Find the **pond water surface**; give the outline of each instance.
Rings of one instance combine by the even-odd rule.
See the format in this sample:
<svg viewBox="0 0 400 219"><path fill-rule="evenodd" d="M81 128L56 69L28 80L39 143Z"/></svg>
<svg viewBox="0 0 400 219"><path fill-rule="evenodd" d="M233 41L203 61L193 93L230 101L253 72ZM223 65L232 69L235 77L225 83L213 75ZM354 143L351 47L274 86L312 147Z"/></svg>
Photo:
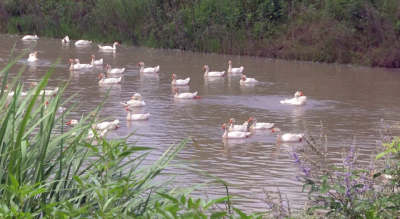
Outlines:
<svg viewBox="0 0 400 219"><path fill-rule="evenodd" d="M75 46L73 41L68 44L62 44L60 39L41 38L37 41L21 41L22 36L0 35L0 68L5 66L16 42L14 56L26 52L38 52L39 62L27 62L27 55L11 68L11 74L15 76L22 66L27 66L21 78L27 90L30 82L38 81L59 58L61 63L55 65L55 71L49 82L49 86L57 86L70 80L65 95L67 97L81 91L70 103L78 101L78 105L65 119L77 119L91 111L101 102L108 90L109 86L99 86L98 77L101 72L105 72L105 64L110 64L114 68L126 68L121 84L113 87L99 116L120 119L120 129L108 132L107 139L126 137L130 133L137 130L128 140L138 141L137 146L147 146L156 148L148 160L155 160L170 146L181 141L190 136L196 140L198 147L191 140L178 155L177 163L185 162L188 166L215 176L231 183L230 192L234 195L245 197L239 200L236 206L246 210L263 210L267 207L253 196L263 197L262 189L276 191L277 186L296 207L303 206L306 194L301 193L302 185L293 179L301 174L301 170L288 153L290 146L286 144L280 145L276 144L276 135L267 131L257 131L248 139L223 141L221 137L223 133L222 124L228 122L230 118L235 118L237 123L241 124L251 116L256 116L259 122L272 122L284 132L303 133L303 117L312 131L319 135L319 125L322 121L329 143L329 163L341 163L340 152L344 147L348 149L355 137L357 147L360 151L360 160L368 162L378 140L381 120L398 121L400 106L400 71L395 69L386 69L259 58L186 52L177 50L165 50L133 47L125 45L119 46L115 52L101 52L95 42L88 46ZM134 91L141 94L147 105L138 111L150 113L150 120L141 122L127 122L125 108L119 102L129 100ZM244 74L261 82L254 85L244 86L239 85L240 75L231 75L221 78L205 78L202 68L206 63L212 70L227 71L229 59L233 62L234 67L244 66ZM191 78L190 83L183 91L197 92L203 99L195 100L175 100L171 82L171 74L177 74L178 78ZM197 185L211 179L188 170L167 170L179 174L176 178L176 185L184 186ZM92 54L104 59L104 66L82 71L70 72L68 60L72 58L79 58L81 63L90 63ZM305 106L290 106L280 104L280 100L292 98L296 91L302 91L308 98ZM141 60L148 66L160 65L161 69L159 74L140 74L139 69L136 65ZM213 184L205 188L210 197L224 196L224 188ZM203 191L198 191L196 195L204 195Z"/></svg>

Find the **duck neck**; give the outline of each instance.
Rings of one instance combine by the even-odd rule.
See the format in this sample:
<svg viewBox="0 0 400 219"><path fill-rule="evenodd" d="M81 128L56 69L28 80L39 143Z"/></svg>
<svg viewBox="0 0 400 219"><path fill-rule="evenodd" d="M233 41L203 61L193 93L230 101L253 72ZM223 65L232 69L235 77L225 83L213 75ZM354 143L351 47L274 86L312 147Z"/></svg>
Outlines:
<svg viewBox="0 0 400 219"><path fill-rule="evenodd" d="M257 120L255 119L254 118L252 126L255 127L257 123Z"/></svg>
<svg viewBox="0 0 400 219"><path fill-rule="evenodd" d="M74 62L71 62L70 70L73 70L74 68Z"/></svg>
<svg viewBox="0 0 400 219"><path fill-rule="evenodd" d="M113 44L113 48L115 51L116 47L116 43Z"/></svg>
<svg viewBox="0 0 400 219"><path fill-rule="evenodd" d="M131 111L129 109L127 117L128 119L131 118Z"/></svg>
<svg viewBox="0 0 400 219"><path fill-rule="evenodd" d="M225 131L222 137L225 138L227 138L228 137L229 129L225 129Z"/></svg>
<svg viewBox="0 0 400 219"><path fill-rule="evenodd" d="M232 70L232 64L230 63L229 65L228 72L231 72Z"/></svg>
<svg viewBox="0 0 400 219"><path fill-rule="evenodd" d="M143 72L145 68L145 64L144 63L141 67L140 71Z"/></svg>
<svg viewBox="0 0 400 219"><path fill-rule="evenodd" d="M206 68L205 76L206 75L207 75L209 71L209 68Z"/></svg>

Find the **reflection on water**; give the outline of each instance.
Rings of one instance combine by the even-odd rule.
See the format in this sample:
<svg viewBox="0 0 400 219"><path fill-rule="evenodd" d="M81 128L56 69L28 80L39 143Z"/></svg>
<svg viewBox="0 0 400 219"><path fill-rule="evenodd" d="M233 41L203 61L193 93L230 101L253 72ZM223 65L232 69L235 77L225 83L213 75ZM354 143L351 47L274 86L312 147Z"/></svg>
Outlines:
<svg viewBox="0 0 400 219"><path fill-rule="evenodd" d="M49 87L54 87L71 79L65 92L65 99L79 91L82 91L63 107L78 102L77 106L64 119L77 119L95 110L109 91L108 98L99 113L100 118L119 119L121 128L107 133L107 139L124 138L129 134L135 132L127 141L136 142L138 146L147 146L156 148L148 160L154 160L164 152L169 146L190 136L197 140L198 147L191 140L178 155L178 160L190 161L188 165L237 185L231 189L231 194L246 197L238 202L237 208L264 210L265 206L254 198L252 191L257 191L261 188L273 190L278 186L296 207L301 207L306 199L301 192L302 186L293 180L300 171L290 156L291 144L277 144L276 135L268 130L257 130L248 139L234 140L222 140L222 124L228 122L230 118L235 118L237 124L241 124L251 116L256 116L258 121L273 123L285 133L304 133L303 118L307 121L308 127L318 135L320 129L318 125L323 122L325 132L328 137L331 163L340 158L340 149L352 144L354 136L358 140L360 151L359 160L369 160L369 156L375 145L374 141L380 137L376 129L382 119L397 121L400 104L397 93L400 75L398 70L325 64L222 55L214 55L198 53L119 46L115 52L100 51L96 43L78 46L73 43L63 44L58 40L50 40L42 37L37 41L21 41L19 36L0 35L0 42L3 47L0 51L0 64L5 67L15 41L17 42L14 56L31 49L39 52L39 61L35 63L27 63L27 56L22 58L10 69L10 79L17 74L21 67L28 66L21 78L26 85L33 81L38 81L55 62L60 59L49 82ZM92 54L114 67L126 68L121 84L99 86L98 75L106 70L100 66L70 73L68 59L77 57L83 63L90 63ZM261 82L254 84L239 85L240 75L228 74L224 77L204 77L203 64L207 63L213 70L226 70L229 59L238 66L243 65L245 74ZM127 112L120 102L129 100L134 91L140 93L146 103L145 107L134 109L136 113L150 113L149 121L126 121ZM180 87L182 92L197 92L203 98L196 100L175 99L171 79L171 74L176 74L181 78L191 77L190 86ZM186 170L179 170L176 181L183 185L195 185L208 181L205 177ZM296 90L302 91L308 98L305 106L291 106L279 104L281 100L292 98ZM139 61L162 66L160 74L141 74L136 65ZM223 189L211 188L206 191L211 196L223 196ZM29 86L25 86L23 91L27 91Z"/></svg>

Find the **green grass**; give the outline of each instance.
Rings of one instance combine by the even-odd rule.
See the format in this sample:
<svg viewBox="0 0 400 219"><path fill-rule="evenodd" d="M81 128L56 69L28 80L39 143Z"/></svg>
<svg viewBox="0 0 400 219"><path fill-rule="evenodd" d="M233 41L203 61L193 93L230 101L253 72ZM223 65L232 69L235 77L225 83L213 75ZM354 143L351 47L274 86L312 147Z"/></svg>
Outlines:
<svg viewBox="0 0 400 219"><path fill-rule="evenodd" d="M399 1L395 0L370 1L360 0L329 0L325 1L303 0L221 0L194 1L190 0L174 1L148 0L126 0L108 1L104 0L72 1L40 1L34 4L22 1L9 0L3 3L4 13L0 13L0 26L6 26L0 29L2 33L19 33L16 27L19 22L23 34L37 34L42 36L63 38L66 34L72 39L88 39L101 43L112 43L116 41L125 44L150 47L191 50L193 51L269 57L275 58L344 63L389 67L400 67L400 45L397 40L400 36Z"/></svg>

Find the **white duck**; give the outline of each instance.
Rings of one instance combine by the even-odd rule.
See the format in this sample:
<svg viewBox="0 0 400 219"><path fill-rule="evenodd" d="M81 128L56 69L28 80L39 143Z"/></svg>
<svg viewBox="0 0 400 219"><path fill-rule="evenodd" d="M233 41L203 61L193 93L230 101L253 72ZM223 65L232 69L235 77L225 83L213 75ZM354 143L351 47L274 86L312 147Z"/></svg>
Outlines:
<svg viewBox="0 0 400 219"><path fill-rule="evenodd" d="M37 54L37 52L33 52L35 53L30 53L29 56L28 60L29 62L33 62L38 61Z"/></svg>
<svg viewBox="0 0 400 219"><path fill-rule="evenodd" d="M229 127L229 131L233 131L248 132L248 121L247 121L242 125L235 125L235 119L233 118L231 118L229 122L230 126Z"/></svg>
<svg viewBox="0 0 400 219"><path fill-rule="evenodd" d="M306 97L302 92L298 91L294 94L294 98L286 100L284 100L280 101L281 104L296 105L304 105L306 101L307 98Z"/></svg>
<svg viewBox="0 0 400 219"><path fill-rule="evenodd" d="M110 129L112 130L120 128L117 126L119 122L119 120L117 119L112 122L104 122L92 124L92 129L99 130Z"/></svg>
<svg viewBox="0 0 400 219"><path fill-rule="evenodd" d="M15 93L14 91L10 91L8 94L8 97L13 97ZM20 96L23 97L27 96L28 93L26 92L22 92L22 90ZM5 89L8 89L8 85L7 86L6 84ZM4 90L4 93L8 92L8 90Z"/></svg>
<svg viewBox="0 0 400 219"><path fill-rule="evenodd" d="M225 72L225 71L220 72L216 71L209 72L209 68L208 65L204 65L202 69L206 69L206 71L204 75L204 76L213 77L219 77L224 76Z"/></svg>
<svg viewBox="0 0 400 219"><path fill-rule="evenodd" d="M70 41L69 37L67 36L66 36L62 39L62 43L69 43Z"/></svg>
<svg viewBox="0 0 400 219"><path fill-rule="evenodd" d="M227 139L241 139L246 138L250 136L251 132L246 132L234 131L230 132L229 130L229 126L228 126L225 124L223 124L222 129L225 129L225 133L223 134L222 138Z"/></svg>
<svg viewBox="0 0 400 219"><path fill-rule="evenodd" d="M40 91L39 95L42 96L44 94L46 96L51 96L51 95L55 96L58 92L59 91L59 87L54 88L56 89L50 90L52 89L48 90L44 90ZM38 82L33 82L29 85L32 87L39 85L36 83Z"/></svg>
<svg viewBox="0 0 400 219"><path fill-rule="evenodd" d="M197 91L193 93L179 93L179 87L177 87L173 90L177 92L176 93L174 97L174 98L185 99L200 99L201 97L202 96L197 96Z"/></svg>
<svg viewBox="0 0 400 219"><path fill-rule="evenodd" d="M113 47L109 46L104 46L98 45L99 49L102 50L116 50L116 46L120 44L117 42L116 41L113 45Z"/></svg>
<svg viewBox="0 0 400 219"><path fill-rule="evenodd" d="M35 40L39 39L37 35L26 35L21 39L24 40Z"/></svg>
<svg viewBox="0 0 400 219"><path fill-rule="evenodd" d="M120 84L120 83L122 79L122 77L116 78L107 78L107 76L103 73L102 72L99 76L99 79L101 79L99 82L99 84L111 84L116 83Z"/></svg>
<svg viewBox="0 0 400 219"><path fill-rule="evenodd" d="M119 102L123 105L126 106L137 107L141 107L145 106L145 102L142 99L141 95L139 93L135 93L131 98L131 100L126 102Z"/></svg>
<svg viewBox="0 0 400 219"><path fill-rule="evenodd" d="M275 128L270 131L272 132L277 132L278 136L277 137L277 142L302 142L303 135L301 134L289 134L291 133L283 134L282 136L281 131L279 128Z"/></svg>
<svg viewBox="0 0 400 219"><path fill-rule="evenodd" d="M63 113L66 109L67 108L59 107L56 111L56 113ZM47 109L47 106L48 108L49 103L47 100L45 103L45 109Z"/></svg>
<svg viewBox="0 0 400 219"><path fill-rule="evenodd" d="M97 60L95 60L95 56L93 54L92 56L92 60L91 65L103 65L103 59Z"/></svg>
<svg viewBox="0 0 400 219"><path fill-rule="evenodd" d="M106 67L108 70L107 69L107 74L113 74L124 73L125 69L126 68L116 68L112 69L111 66L112 65L106 65Z"/></svg>
<svg viewBox="0 0 400 219"><path fill-rule="evenodd" d="M86 40L79 40L75 42L75 45L87 45L91 44L92 41Z"/></svg>
<svg viewBox="0 0 400 219"><path fill-rule="evenodd" d="M93 65L89 64L81 64L79 60L80 59L75 59L75 62L78 66L79 64L81 68L84 69L88 69L93 67Z"/></svg>
<svg viewBox="0 0 400 219"><path fill-rule="evenodd" d="M79 64L74 64L75 62L72 58L71 60L70 58L69 63L71 63L69 70L72 71L77 71L82 69L81 65Z"/></svg>
<svg viewBox="0 0 400 219"><path fill-rule="evenodd" d="M130 106L129 105L126 109L127 112L128 110L127 120L148 120L148 118L150 114L151 113L143 114L132 114L132 110Z"/></svg>
<svg viewBox="0 0 400 219"><path fill-rule="evenodd" d="M153 67L155 68L149 67L146 68L144 62L140 62L137 65L137 66L141 66L140 72L143 73L158 73L160 69L160 67L159 66Z"/></svg>
<svg viewBox="0 0 400 219"><path fill-rule="evenodd" d="M90 140L91 139L95 136L92 130L89 130L86 137L86 140ZM70 121L66 123L66 125L70 125L74 126L78 124L79 124L78 120L70 120ZM104 130L100 132L97 132L97 136L100 137L105 137L105 135L107 131L107 129ZM76 135L76 133L71 134L74 135Z"/></svg>
<svg viewBox="0 0 400 219"><path fill-rule="evenodd" d="M176 74L173 74L172 77L173 81L170 83L173 85L179 86L179 85L183 86L181 85L189 85L190 78L182 79L175 79L177 78Z"/></svg>
<svg viewBox="0 0 400 219"><path fill-rule="evenodd" d="M233 62L229 61L229 67L227 72L230 73L242 73L244 69L244 67L242 66L239 68L232 68L232 63Z"/></svg>
<svg viewBox="0 0 400 219"><path fill-rule="evenodd" d="M256 79L252 78L248 78L244 75L243 74L241 81L240 79L240 84L249 83L254 83L258 82Z"/></svg>
<svg viewBox="0 0 400 219"><path fill-rule="evenodd" d="M250 129L255 130L263 130L272 128L274 125L274 123L258 123L255 116L253 116L249 118L248 122L249 122L253 121L252 126L251 124Z"/></svg>

